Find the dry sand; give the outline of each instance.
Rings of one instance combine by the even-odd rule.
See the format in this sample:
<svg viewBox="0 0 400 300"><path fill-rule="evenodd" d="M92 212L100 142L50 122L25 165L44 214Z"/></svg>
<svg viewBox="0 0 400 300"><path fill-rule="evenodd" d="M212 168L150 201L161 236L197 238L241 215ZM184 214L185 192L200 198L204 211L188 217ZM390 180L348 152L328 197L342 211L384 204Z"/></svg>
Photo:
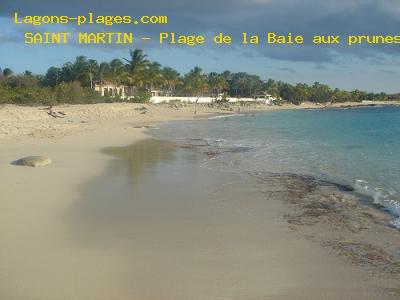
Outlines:
<svg viewBox="0 0 400 300"><path fill-rule="evenodd" d="M397 299L378 288L382 284L373 281L358 267L349 265L313 243L292 233L285 225L286 221L279 217L285 208L277 201L269 202L251 191L247 185L204 194L204 210L215 214L214 226L208 227L199 221L188 222L178 234L169 236L168 225L171 218L200 220L208 217L195 210L187 209L185 217L176 210L172 216L156 207L162 202L153 201L151 207L161 219L157 222L132 220L140 230L141 238L137 239L125 232L114 243L100 238L94 243L76 242L103 236L103 229L88 231L76 229L71 235L71 207L79 206L82 200L82 189L85 184L102 175L114 158L99 151L105 147L119 147L147 139L139 125L164 120L193 118L194 106L177 109L164 106L148 106L148 112L142 115L141 105L129 104L98 104L57 107L53 110L66 112L65 118L52 118L41 108L7 106L0 108L0 191L0 238L2 242L0 249L0 299L46 300L69 299L245 299L378 299ZM43 155L51 157L53 164L47 167L35 168L12 166L10 162L28 155ZM197 116L229 111L196 106ZM214 197L224 198L229 207L222 209ZM150 177L147 184L148 189L157 177ZM155 185L154 189L162 191L162 185ZM265 108L253 107L246 110L261 110ZM179 179L177 175L171 177L172 182ZM159 231L151 230L155 223Z"/></svg>
<svg viewBox="0 0 400 300"><path fill-rule="evenodd" d="M83 132L98 130L99 126L104 126L108 127L108 123L117 120L125 120L133 122L137 125L169 120L189 119L195 117L200 117L220 113L235 113L238 108L213 108L206 105L191 105L173 108L169 105L147 105L127 103L113 103L111 104L69 105L64 105L53 107L53 112L64 112L65 116L58 114L61 118L54 118L49 115L47 107L24 107L12 105L6 105L0 106L0 140L17 140L28 137L41 138L57 138ZM275 107L267 107L264 105L253 105L249 107L242 107L241 112L252 111L259 111L279 109Z"/></svg>
<svg viewBox="0 0 400 300"><path fill-rule="evenodd" d="M202 105L189 104L184 106L174 107L167 104L152 105L150 104L113 103L109 104L69 105L61 105L53 108L53 112L62 112L67 115L58 115L64 118L54 118L48 115L46 107L24 107L12 105L4 105L0 106L0 141L9 140L13 141L28 137L41 138L57 138L81 132L96 130L101 126L106 126L109 121L126 119L137 124L153 123L161 121L189 119L195 117L203 117L215 114L227 114L238 113L239 106L232 104L228 107L210 107L206 104ZM304 103L299 106L291 105L275 106L257 105L251 104L245 107L240 107L240 113L263 111L271 111L285 109L318 109L326 107L312 103ZM372 102L369 101L361 103L340 103L327 106L330 107L348 107L364 105L378 105L393 104L393 102Z"/></svg>

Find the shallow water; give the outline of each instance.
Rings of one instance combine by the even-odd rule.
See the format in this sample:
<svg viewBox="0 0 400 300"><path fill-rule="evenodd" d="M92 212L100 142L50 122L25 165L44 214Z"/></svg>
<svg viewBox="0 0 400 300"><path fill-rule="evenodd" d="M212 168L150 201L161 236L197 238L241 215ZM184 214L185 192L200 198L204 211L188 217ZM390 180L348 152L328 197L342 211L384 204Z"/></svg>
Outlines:
<svg viewBox="0 0 400 300"><path fill-rule="evenodd" d="M191 121L166 123L159 131L152 131L157 136L170 136L182 144L192 144L195 140L198 147L203 143L204 151L213 158L208 165L212 167L217 163L218 167L244 174L262 172L290 173L311 175L326 180L352 186L359 192L370 196L375 204L383 207L396 217L391 221L391 226L400 227L400 201L400 139L400 107L395 107L314 110L295 110L211 118L207 121Z"/></svg>

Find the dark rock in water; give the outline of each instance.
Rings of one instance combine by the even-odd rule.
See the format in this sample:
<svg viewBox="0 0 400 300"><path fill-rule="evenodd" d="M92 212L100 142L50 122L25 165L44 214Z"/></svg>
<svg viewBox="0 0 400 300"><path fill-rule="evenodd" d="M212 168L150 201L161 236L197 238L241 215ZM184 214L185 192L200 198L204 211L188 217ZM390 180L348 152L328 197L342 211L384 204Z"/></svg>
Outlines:
<svg viewBox="0 0 400 300"><path fill-rule="evenodd" d="M242 153L249 152L253 149L249 147L233 147L231 148L230 148L226 150L224 150L224 152L237 153Z"/></svg>
<svg viewBox="0 0 400 300"><path fill-rule="evenodd" d="M400 274L400 254L398 246L398 232L387 226L389 215L369 205L364 205L358 194L354 192L351 186L336 183L319 179L312 176L289 173L258 172L253 174L257 179L257 187L266 197L270 201L282 201L285 205L284 217L290 228L325 247L354 264L365 267L370 271L377 272L382 276L386 274L395 281L397 287Z"/></svg>
<svg viewBox="0 0 400 300"><path fill-rule="evenodd" d="M212 157L221 154L221 152L212 150L208 150L210 151L206 151L205 154Z"/></svg>
<svg viewBox="0 0 400 300"><path fill-rule="evenodd" d="M319 179L319 183L322 185L334 186L338 189L343 192L350 192L354 191L354 188L352 186L328 181L320 180Z"/></svg>
<svg viewBox="0 0 400 300"><path fill-rule="evenodd" d="M258 179L262 179L263 177L268 178L278 178L288 182L293 181L298 183L301 182L306 188L309 192L314 191L316 187L321 186L331 186L336 188L340 191L345 192L351 192L355 190L352 186L325 180L322 180L309 175L290 173L274 173L264 172L257 174Z"/></svg>
<svg viewBox="0 0 400 300"><path fill-rule="evenodd" d="M23 158L22 158L11 163L14 165L25 166L33 167L46 166L51 164L52 162L50 158L42 156L31 156Z"/></svg>
<svg viewBox="0 0 400 300"><path fill-rule="evenodd" d="M209 158L214 158L216 156L221 154L221 152L220 151L212 150L207 150L209 151L205 151L204 154L208 155Z"/></svg>

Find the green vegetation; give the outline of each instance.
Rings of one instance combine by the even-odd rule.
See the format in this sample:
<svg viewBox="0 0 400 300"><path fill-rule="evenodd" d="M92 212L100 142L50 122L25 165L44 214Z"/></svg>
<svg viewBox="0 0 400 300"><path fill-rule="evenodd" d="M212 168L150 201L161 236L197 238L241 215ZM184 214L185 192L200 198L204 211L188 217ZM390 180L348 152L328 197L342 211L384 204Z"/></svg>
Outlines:
<svg viewBox="0 0 400 300"><path fill-rule="evenodd" d="M141 49L131 50L127 59L114 59L109 62L99 62L79 55L73 63L67 62L61 67L50 67L44 75L35 75L28 71L15 75L10 68L0 69L0 103L10 103L22 105L54 105L60 103L90 103L123 101L118 97L103 97L93 89L96 84L111 83L134 87L134 96L130 101L143 103L149 101L151 96L150 91L154 89L163 89L168 95L177 96L211 96L216 98L222 94L218 101L225 101L227 97L252 97L256 93L262 91L267 92L278 99L277 104L287 101L297 104L308 101L316 103L339 102L359 102L363 100L398 100L400 95L388 95L384 93L369 93L357 90L351 92L338 89L332 89L327 85L316 82L312 85L301 83L294 85L270 79L264 81L258 76L243 72L233 73L226 71L220 73L212 72L208 74L203 73L202 69L196 66L186 74L182 76L171 67L162 67L159 63L149 61Z"/></svg>

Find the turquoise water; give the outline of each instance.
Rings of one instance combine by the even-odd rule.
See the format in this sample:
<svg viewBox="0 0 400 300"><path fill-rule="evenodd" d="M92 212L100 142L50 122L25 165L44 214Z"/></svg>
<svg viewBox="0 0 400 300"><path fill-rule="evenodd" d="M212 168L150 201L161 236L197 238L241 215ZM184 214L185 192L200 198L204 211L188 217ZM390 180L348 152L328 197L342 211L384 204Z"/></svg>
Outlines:
<svg viewBox="0 0 400 300"><path fill-rule="evenodd" d="M222 155L217 158L225 163L220 166L243 172L286 172L310 175L323 179L353 186L356 191L371 196L374 203L382 206L395 216L390 225L400 228L400 208L400 107L373 107L367 108L317 110L296 110L212 118L207 121L196 121L169 123L162 127L161 132L171 135L178 140L205 141L207 146L212 149L219 149Z"/></svg>

